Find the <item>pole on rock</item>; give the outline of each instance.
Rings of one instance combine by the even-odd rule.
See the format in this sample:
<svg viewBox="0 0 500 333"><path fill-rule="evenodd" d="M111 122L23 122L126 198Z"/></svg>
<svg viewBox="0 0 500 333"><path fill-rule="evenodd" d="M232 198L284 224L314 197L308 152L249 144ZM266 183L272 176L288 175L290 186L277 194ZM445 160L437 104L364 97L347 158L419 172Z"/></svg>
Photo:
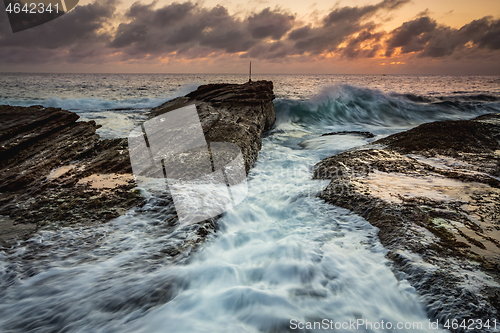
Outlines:
<svg viewBox="0 0 500 333"><path fill-rule="evenodd" d="M249 72L249 83L251 83L252 82L251 77L251 63L250 61Z"/></svg>

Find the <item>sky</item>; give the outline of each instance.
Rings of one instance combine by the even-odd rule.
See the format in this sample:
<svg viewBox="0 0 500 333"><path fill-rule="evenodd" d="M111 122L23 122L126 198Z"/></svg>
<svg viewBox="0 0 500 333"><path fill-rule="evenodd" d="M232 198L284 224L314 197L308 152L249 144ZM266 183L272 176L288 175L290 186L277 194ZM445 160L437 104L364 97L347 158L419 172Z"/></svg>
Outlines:
<svg viewBox="0 0 500 333"><path fill-rule="evenodd" d="M6 13L0 13L0 72L137 73L246 73L250 60L255 74L500 74L500 0L341 0L337 1L259 0L248 1L232 0L178 1L82 0L72 11L47 23L21 32L13 33Z"/></svg>

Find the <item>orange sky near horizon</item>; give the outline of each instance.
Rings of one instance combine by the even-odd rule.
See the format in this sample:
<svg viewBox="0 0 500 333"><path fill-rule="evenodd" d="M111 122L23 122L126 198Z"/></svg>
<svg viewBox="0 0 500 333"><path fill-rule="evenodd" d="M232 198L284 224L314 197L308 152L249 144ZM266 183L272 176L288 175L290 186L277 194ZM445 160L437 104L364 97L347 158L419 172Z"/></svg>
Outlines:
<svg viewBox="0 0 500 333"><path fill-rule="evenodd" d="M470 0L414 0L388 15L375 17L383 30L390 31L398 27L405 22L415 18L420 13L425 12L440 23L458 29L473 20L488 16L500 19L500 0L475 0L472 6ZM356 7L354 6L374 5L381 0L318 0L311 2L300 0L253 0L249 1L229 0L205 0L196 2L204 6L211 7L219 5L226 7L233 14L244 16L268 7L273 8L280 8L293 14L301 21L314 24L335 8L346 6ZM332 72L338 72L358 74L365 73L399 73L398 67L406 64L405 57L398 58L393 59L371 59L362 63L358 61L339 61L328 69ZM291 72L287 63L254 63L255 71L282 73ZM324 69L324 64L303 64L299 70L294 65L294 73L321 73ZM210 60L211 68L237 73L241 72L242 62L236 61L228 68L217 64L218 60ZM201 73L207 67L201 59L197 61L191 61L189 67ZM152 67L136 64L128 69L136 72L157 70L157 65ZM122 0L119 9L124 11L136 2L147 3L152 3L152 1ZM156 8L182 1L157 0ZM435 59L426 66L433 72L439 72L435 65L441 61ZM406 73L419 73L418 69L407 66ZM488 73L488 68L478 70L483 74ZM185 67L177 62L181 73ZM94 0L83 0L81 4L89 3ZM459 70L460 65L453 65ZM423 64L417 64L420 69ZM163 62L168 64L168 59Z"/></svg>

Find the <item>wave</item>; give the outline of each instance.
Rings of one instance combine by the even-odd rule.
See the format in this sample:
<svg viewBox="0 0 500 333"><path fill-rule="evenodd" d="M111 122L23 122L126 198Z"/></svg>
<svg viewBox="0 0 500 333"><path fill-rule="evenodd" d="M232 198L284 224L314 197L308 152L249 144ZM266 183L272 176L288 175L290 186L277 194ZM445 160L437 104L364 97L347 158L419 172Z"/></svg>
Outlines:
<svg viewBox="0 0 500 333"><path fill-rule="evenodd" d="M395 93L391 93L390 96L397 97L401 97L413 102L422 103L434 103L442 101L445 102L500 102L500 97L494 95L483 93L474 94L463 91L456 91L451 94L453 95L445 96L440 96L434 97L417 95L409 93L403 94Z"/></svg>
<svg viewBox="0 0 500 333"><path fill-rule="evenodd" d="M121 100L117 99L83 98L67 99L56 97L52 97L45 99L36 98L32 99L17 99L19 100L0 98L0 105L25 106L41 105L44 107L54 107L74 111L91 111L112 110L116 111L123 110L146 109L152 108L160 105L173 98L185 95L190 92L197 89L200 83L190 83L182 86L161 98L151 98L147 97L131 98Z"/></svg>
<svg viewBox="0 0 500 333"><path fill-rule="evenodd" d="M464 98L429 97L410 94L384 93L377 90L344 84L324 88L317 96L305 101L286 99L275 100L275 108L278 120L278 124L292 122L307 125L325 126L351 124L385 126L404 126L440 120L469 118L486 113L500 112L500 104L497 97L486 95L477 95L468 96L468 101Z"/></svg>
<svg viewBox="0 0 500 333"><path fill-rule="evenodd" d="M10 100L0 99L0 104L5 104L15 106L26 106L41 105L45 107L52 107L61 108L67 110L83 110L87 111L94 110L94 111L101 110L120 110L143 109L151 108L159 105L167 101L170 98L137 98L112 101L114 100L109 100L93 98L61 99L54 97L47 99L19 100Z"/></svg>
<svg viewBox="0 0 500 333"><path fill-rule="evenodd" d="M479 94L465 94L462 92L453 92L457 95L451 96L440 97L441 100L467 101L491 102L496 102L500 101L500 97L488 94L481 93Z"/></svg>

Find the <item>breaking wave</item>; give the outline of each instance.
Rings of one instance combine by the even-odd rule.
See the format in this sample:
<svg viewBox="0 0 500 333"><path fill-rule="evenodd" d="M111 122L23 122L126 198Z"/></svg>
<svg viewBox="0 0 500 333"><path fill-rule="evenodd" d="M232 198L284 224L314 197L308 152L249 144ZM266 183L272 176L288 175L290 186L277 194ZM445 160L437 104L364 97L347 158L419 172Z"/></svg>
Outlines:
<svg viewBox="0 0 500 333"><path fill-rule="evenodd" d="M93 98L61 99L53 97L48 99L38 100L0 100L0 105L6 104L14 106L24 106L41 105L45 107L52 107L61 108L67 110L120 110L143 109L155 107L167 101L168 98L161 99L151 98L137 98L113 101L109 100Z"/></svg>
<svg viewBox="0 0 500 333"><path fill-rule="evenodd" d="M120 99L110 96L105 96L109 98L73 98L63 99L55 97L45 98L21 99L12 99L0 98L0 105L25 106L41 105L44 107L54 107L72 111L106 111L110 110L114 111L127 110L148 109L158 106L167 101L176 97L184 95L196 89L201 83L191 83L180 86L178 89L166 93L164 97L155 98L153 97L140 97ZM144 88L137 88L139 90Z"/></svg>
<svg viewBox="0 0 500 333"><path fill-rule="evenodd" d="M385 93L378 90L343 84L324 88L319 94L308 100L279 99L275 101L275 107L279 123L288 122L300 123L304 125L323 126L348 124L355 125L400 126L408 126L432 121L471 118L485 113L500 112L500 103L497 97L489 95L472 95L468 96L462 95L446 97L431 97L408 94Z"/></svg>

